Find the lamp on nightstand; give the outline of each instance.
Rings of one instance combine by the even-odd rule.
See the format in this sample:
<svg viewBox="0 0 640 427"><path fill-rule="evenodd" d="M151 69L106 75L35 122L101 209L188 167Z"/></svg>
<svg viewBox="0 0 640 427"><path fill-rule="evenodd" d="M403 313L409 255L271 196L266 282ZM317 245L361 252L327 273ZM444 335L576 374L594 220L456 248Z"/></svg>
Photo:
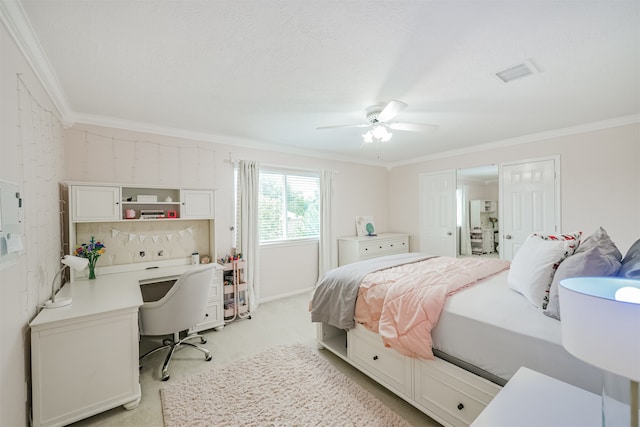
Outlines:
<svg viewBox="0 0 640 427"><path fill-rule="evenodd" d="M56 298L55 284L56 280L61 274L67 266L72 268L77 271L82 271L88 266L89 260L85 258L69 255L65 255L60 262L64 265L56 274L53 279L51 287L51 299L45 303L44 308L49 309L63 307L71 304L72 301L70 297L60 298Z"/></svg>
<svg viewBox="0 0 640 427"><path fill-rule="evenodd" d="M639 384L640 380L640 281L615 277L582 277L560 280L559 295L561 310L561 326L563 346L573 355L586 362L604 370L602 398L602 426L639 426L640 412Z"/></svg>

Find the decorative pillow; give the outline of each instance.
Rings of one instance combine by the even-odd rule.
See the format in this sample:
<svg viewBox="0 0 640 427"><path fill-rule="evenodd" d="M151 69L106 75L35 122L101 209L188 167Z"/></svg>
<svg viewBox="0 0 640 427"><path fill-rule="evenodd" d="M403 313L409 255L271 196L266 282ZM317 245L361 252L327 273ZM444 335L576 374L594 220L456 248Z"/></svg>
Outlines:
<svg viewBox="0 0 640 427"><path fill-rule="evenodd" d="M535 233L529 236L516 253L512 261L507 280L510 288L520 293L532 304L537 307L541 307L551 284L555 270L563 260L574 253L577 247L581 232L576 232L560 235L544 235Z"/></svg>
<svg viewBox="0 0 640 427"><path fill-rule="evenodd" d="M640 239L633 244L627 252L622 261L622 265L618 273L618 276L627 278L632 279L640 279Z"/></svg>
<svg viewBox="0 0 640 427"><path fill-rule="evenodd" d="M581 241L575 253L585 252L594 247L598 247L603 255L609 256L613 258L617 261L621 261L622 257L622 254L610 238L605 230L601 226L600 228L582 241Z"/></svg>
<svg viewBox="0 0 640 427"><path fill-rule="evenodd" d="M574 255L570 256L559 265L553 279L549 293L549 302L544 312L545 315L560 320L560 308L558 290L559 282L566 278L575 277L598 276L608 276L615 275L620 268L621 263L616 257L606 253L598 246L593 246L581 252L576 251Z"/></svg>

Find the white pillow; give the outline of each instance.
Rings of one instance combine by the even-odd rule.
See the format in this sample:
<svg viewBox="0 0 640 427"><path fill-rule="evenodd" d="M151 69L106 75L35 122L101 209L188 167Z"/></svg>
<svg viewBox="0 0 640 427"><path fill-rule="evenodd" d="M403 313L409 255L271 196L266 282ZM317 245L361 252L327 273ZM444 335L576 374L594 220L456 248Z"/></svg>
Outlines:
<svg viewBox="0 0 640 427"><path fill-rule="evenodd" d="M556 235L544 235L535 233L529 236L517 252L512 260L507 280L510 288L520 293L532 304L537 307L541 307L551 284L555 271L560 263L567 257L573 254L577 248L581 232Z"/></svg>

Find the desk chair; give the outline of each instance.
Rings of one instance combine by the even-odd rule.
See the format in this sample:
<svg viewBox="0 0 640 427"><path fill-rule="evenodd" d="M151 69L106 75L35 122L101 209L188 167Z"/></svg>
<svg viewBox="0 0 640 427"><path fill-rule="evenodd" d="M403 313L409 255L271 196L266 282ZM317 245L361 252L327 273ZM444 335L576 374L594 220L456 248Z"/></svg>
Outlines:
<svg viewBox="0 0 640 427"><path fill-rule="evenodd" d="M185 331L192 327L205 318L206 311L209 294L215 271L215 263L211 265L183 273L163 297L156 301L146 302L140 307L139 315L140 319L140 335L147 336L173 335L172 339L163 339L163 345L146 353L140 358L140 362L149 355L168 347L169 351L162 366L161 379L166 382L169 378L168 369L173 353L181 346L189 346L204 353L206 361L210 361L212 357L207 349L186 341L199 338L202 344L206 343L206 338L197 334L188 334L180 340L180 332Z"/></svg>

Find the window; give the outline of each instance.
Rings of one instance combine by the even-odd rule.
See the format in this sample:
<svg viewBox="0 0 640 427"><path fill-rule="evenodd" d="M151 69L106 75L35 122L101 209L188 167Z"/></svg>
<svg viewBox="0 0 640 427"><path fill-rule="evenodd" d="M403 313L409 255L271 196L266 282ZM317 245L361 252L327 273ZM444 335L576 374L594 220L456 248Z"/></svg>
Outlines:
<svg viewBox="0 0 640 427"><path fill-rule="evenodd" d="M266 243L313 238L317 239L319 235L319 214L320 210L319 201L319 175L315 173L281 171L264 169L260 171L259 177L260 181L259 210L258 224L261 243Z"/></svg>

